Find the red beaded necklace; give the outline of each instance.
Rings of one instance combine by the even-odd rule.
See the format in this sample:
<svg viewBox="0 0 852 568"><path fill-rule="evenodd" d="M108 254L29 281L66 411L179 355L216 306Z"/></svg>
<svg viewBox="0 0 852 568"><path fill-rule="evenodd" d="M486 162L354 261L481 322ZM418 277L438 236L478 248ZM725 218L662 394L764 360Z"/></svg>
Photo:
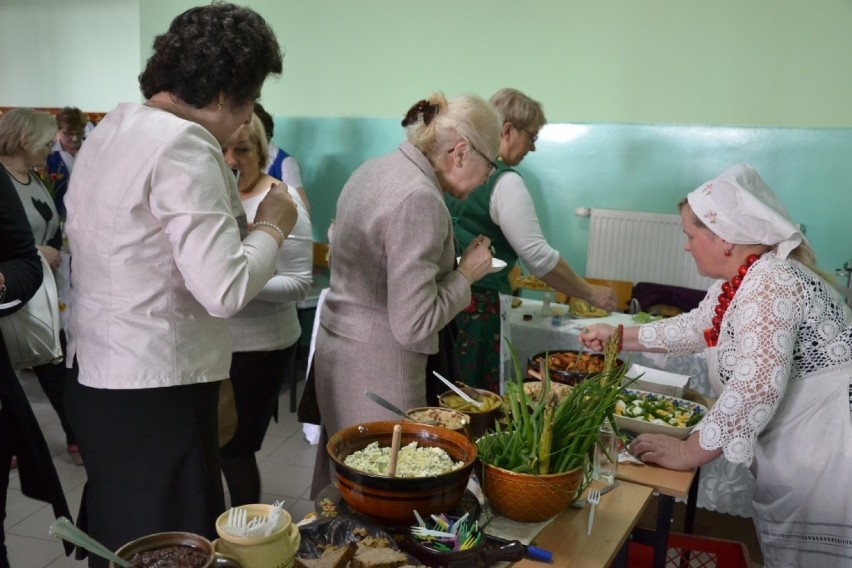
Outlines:
<svg viewBox="0 0 852 568"><path fill-rule="evenodd" d="M714 310L715 314L712 319L712 326L704 330L705 341L708 347L715 347L719 337L722 320L727 309L730 303L734 297L744 277L750 268L761 256L756 254L751 254L746 259L746 263L740 266L738 270L738 274L733 277L730 282L725 282L722 286L722 292L718 297L718 302Z"/></svg>

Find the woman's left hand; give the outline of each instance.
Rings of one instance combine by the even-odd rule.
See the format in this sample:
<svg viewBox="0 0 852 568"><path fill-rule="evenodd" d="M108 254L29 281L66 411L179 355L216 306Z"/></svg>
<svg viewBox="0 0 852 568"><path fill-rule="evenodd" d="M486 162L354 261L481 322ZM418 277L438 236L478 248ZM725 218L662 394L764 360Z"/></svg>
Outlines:
<svg viewBox="0 0 852 568"><path fill-rule="evenodd" d="M656 464L674 470L687 470L693 467L687 462L685 450L686 441L682 441L670 436L659 434L640 434L630 443L629 452L643 462Z"/></svg>

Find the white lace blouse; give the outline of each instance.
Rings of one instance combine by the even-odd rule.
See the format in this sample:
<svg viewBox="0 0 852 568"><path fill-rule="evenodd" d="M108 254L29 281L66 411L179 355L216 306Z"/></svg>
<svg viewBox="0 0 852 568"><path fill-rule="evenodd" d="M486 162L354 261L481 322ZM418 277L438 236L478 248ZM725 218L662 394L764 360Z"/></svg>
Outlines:
<svg viewBox="0 0 852 568"><path fill-rule="evenodd" d="M807 380L808 375L852 363L852 312L821 278L795 260L780 260L774 253L766 253L750 268L723 319L717 346L707 357L717 357L719 375L724 387L719 399L699 425L701 447L708 450L722 448L728 461L751 465L756 438L775 414L789 381ZM665 348L672 354L695 353L706 348L703 331L709 327L722 283L717 281L697 308L678 317L645 325L640 328L639 342L647 348Z"/></svg>

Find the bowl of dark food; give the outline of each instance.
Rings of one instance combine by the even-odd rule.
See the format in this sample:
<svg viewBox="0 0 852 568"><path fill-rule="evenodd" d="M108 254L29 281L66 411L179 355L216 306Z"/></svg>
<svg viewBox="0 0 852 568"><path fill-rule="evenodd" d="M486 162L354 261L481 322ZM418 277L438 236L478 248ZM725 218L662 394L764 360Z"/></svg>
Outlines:
<svg viewBox="0 0 852 568"><path fill-rule="evenodd" d="M165 532L148 535L127 543L116 551L116 555L128 561L131 568L208 568L214 565L218 567L231 568L240 568L240 564L235 560L227 556L215 552L212 543L204 537L193 533L183 532ZM114 564L110 563L110 568L117 568Z"/></svg>
<svg viewBox="0 0 852 568"><path fill-rule="evenodd" d="M538 353L529 358L528 365L528 374L537 378L543 378L543 367L545 363L549 371L551 380L555 382L570 385L574 385L592 376L602 373L604 369L604 354L565 350ZM624 361L617 358L616 367L621 367Z"/></svg>
<svg viewBox="0 0 852 568"><path fill-rule="evenodd" d="M470 419L470 428L471 436L476 439L494 429L495 422L502 415L503 409L501 396L488 390L465 387L460 389L473 399L482 404L479 408L465 400L452 390L444 392L439 398L439 403L441 407L453 409L466 414Z"/></svg>
<svg viewBox="0 0 852 568"><path fill-rule="evenodd" d="M476 446L467 436L442 427L411 422L383 421L359 424L340 430L331 437L326 448L335 470L337 484L343 499L352 509L375 519L397 523L413 521L415 510L424 515L449 511L462 500L477 454ZM391 477L387 474L394 425L401 425L401 439L395 477Z"/></svg>
<svg viewBox="0 0 852 568"><path fill-rule="evenodd" d="M465 414L454 409L437 407L418 407L406 411L409 420L419 423L435 425L452 430L465 435L470 435L470 418Z"/></svg>

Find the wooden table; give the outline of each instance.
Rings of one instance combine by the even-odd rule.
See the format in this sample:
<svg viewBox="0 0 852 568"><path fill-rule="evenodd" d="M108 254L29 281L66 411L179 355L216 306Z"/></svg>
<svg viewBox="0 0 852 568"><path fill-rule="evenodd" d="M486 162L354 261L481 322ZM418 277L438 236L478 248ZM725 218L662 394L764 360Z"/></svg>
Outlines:
<svg viewBox="0 0 852 568"><path fill-rule="evenodd" d="M666 563L666 553L672 515L674 498L688 498L688 506L692 510L687 512L687 519L694 518L694 511L696 498L695 489L698 484L693 482L698 470L682 471L675 471L649 464L643 465L624 463L619 463L617 477L618 479L648 487L659 493L656 527L654 531L638 528L634 529L633 536L636 541L654 545L654 557L653 564L654 568L663 568ZM692 532L691 520L689 520L686 532Z"/></svg>
<svg viewBox="0 0 852 568"><path fill-rule="evenodd" d="M553 566L569 566L573 568L604 568L618 561L626 562L626 542L650 500L653 492L651 487L622 481L616 488L603 496L597 508L591 536L587 536L587 524L589 513L589 505L582 509L569 507L555 518L534 540L535 545L553 551ZM518 568L541 568L544 564L530 559L524 559L511 565ZM604 484L595 481L591 487L599 487Z"/></svg>

